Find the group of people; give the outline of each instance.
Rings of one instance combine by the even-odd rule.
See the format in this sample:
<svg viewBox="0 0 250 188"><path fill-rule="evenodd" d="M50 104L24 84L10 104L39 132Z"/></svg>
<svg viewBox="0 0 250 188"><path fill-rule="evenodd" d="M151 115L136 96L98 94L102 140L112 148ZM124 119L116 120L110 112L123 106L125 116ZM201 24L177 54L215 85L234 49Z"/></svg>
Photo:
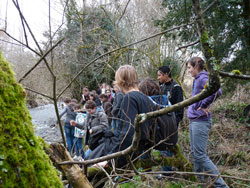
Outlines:
<svg viewBox="0 0 250 188"><path fill-rule="evenodd" d="M102 137L92 150L85 152L85 159L91 159L103 156L126 149L131 145L135 130L134 127L134 122L137 114L139 114L151 112L170 104L173 105L183 101L182 87L176 81L171 78L171 69L167 66L160 66L157 72L158 83L152 79L147 79L139 83L138 75L134 67L130 65L123 65L116 71L115 78L115 86L117 89L112 102L112 90L108 91L102 87L99 92L100 103L99 104L97 94L91 99L91 94L86 87L84 89L83 98L81 102L87 112L85 121L82 123L77 122L75 113L80 110L75 108L75 112L68 112L68 108L75 105L71 101L63 112L68 114L64 125L68 150L71 152L74 142L68 141L68 135L75 127L85 131L85 144L90 144L96 134L101 131ZM206 149L210 130L212 125L211 114L208 107L222 94L220 89L216 93L204 99L189 106L187 113L190 123L189 128L191 151L193 158L195 172L206 172L209 174L219 175L217 168L207 155ZM204 89L208 79L208 74L205 68L205 64L203 59L199 57L193 57L186 63L188 71L194 79L192 90L192 97L198 94ZM150 119L140 124L141 132L138 150L131 154L132 158L142 154L145 150L149 148L147 136L147 132L143 131L152 126L154 120ZM156 102L149 96L158 95L166 96L168 104ZM184 110L183 108L175 112L176 120L177 127L183 118ZM215 177L214 185L217 187L228 187L220 176ZM126 158L122 156L116 159L116 166L121 167L127 164ZM167 146L161 153L168 156L172 155ZM111 165L111 163L107 161L102 163L104 166ZM108 102L111 104L108 111L105 103ZM200 175L199 178L202 182L205 176ZM165 167L165 170L169 170L169 167ZM177 142L173 140L173 145Z"/></svg>

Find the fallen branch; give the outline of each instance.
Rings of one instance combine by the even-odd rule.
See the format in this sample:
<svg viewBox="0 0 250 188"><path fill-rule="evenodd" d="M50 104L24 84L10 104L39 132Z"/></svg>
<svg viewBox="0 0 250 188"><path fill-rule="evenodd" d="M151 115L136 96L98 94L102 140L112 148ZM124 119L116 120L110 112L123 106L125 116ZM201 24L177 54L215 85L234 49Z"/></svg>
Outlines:
<svg viewBox="0 0 250 188"><path fill-rule="evenodd" d="M50 148L46 147L45 148L46 153L48 154L50 158L59 169L62 170L70 183L74 188L93 188L93 187L89 182L87 178L83 173L81 169L78 165L68 165L58 166L57 164L61 162L62 161L68 160L72 160L72 159L66 148L58 143L54 144L52 144L51 143Z"/></svg>

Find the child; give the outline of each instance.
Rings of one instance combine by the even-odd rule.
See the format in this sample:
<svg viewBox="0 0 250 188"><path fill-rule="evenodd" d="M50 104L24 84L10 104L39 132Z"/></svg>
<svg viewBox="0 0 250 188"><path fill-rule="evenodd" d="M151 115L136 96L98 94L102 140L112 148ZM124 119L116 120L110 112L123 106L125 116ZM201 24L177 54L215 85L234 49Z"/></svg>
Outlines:
<svg viewBox="0 0 250 188"><path fill-rule="evenodd" d="M85 134L85 131L76 127L75 126L74 139L74 145L76 149L76 155L73 159L78 161L82 161L83 158L84 160L84 156L83 143L82 145L83 138ZM85 120L86 120L86 113L81 112L80 109L80 105L78 104L76 104L73 109L74 109L74 113L75 111L77 115L76 116L75 122L78 124L83 125Z"/></svg>
<svg viewBox="0 0 250 188"><path fill-rule="evenodd" d="M83 125L76 123L76 121L72 120L71 123L72 126L76 126L77 128L84 129L85 131L85 138L84 140L86 145L88 145L90 140L92 136L93 135L98 132L103 130L103 131L108 129L109 128L107 116L104 111L101 111L97 110L97 107L94 101L88 100L85 105L85 108L87 112L87 116L85 121L84 121ZM85 159L90 154L91 150L89 149L87 150L85 154Z"/></svg>

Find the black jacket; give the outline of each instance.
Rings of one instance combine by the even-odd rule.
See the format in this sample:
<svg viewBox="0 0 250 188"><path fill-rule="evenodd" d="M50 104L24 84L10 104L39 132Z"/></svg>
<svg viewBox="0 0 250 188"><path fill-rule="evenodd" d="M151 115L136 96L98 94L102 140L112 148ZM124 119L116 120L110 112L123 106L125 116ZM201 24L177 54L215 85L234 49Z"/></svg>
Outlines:
<svg viewBox="0 0 250 188"><path fill-rule="evenodd" d="M183 94L182 89L178 83L172 79L171 80L170 82L166 82L160 85L160 88L161 94L164 94L168 96L171 103L173 105L182 101L183 101ZM176 111L175 112L177 124L178 126L179 122L183 119L184 112L184 108L181 109Z"/></svg>

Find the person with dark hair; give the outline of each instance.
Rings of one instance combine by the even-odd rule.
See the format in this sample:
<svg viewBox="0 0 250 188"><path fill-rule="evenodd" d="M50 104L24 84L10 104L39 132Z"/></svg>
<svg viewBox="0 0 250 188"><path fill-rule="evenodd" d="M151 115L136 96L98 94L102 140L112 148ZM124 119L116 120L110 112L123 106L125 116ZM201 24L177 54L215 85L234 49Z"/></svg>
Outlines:
<svg viewBox="0 0 250 188"><path fill-rule="evenodd" d="M91 100L95 102L97 106L97 108L102 106L102 104L97 94L93 91L92 90L89 94L89 100Z"/></svg>
<svg viewBox="0 0 250 188"><path fill-rule="evenodd" d="M108 101L112 104L113 104L114 98L113 98L111 89L106 89L105 95L106 94L108 98Z"/></svg>
<svg viewBox="0 0 250 188"><path fill-rule="evenodd" d="M109 126L111 124L112 116L112 112L111 114L112 109L112 105L110 101L108 101L108 97L106 94L102 94L99 96L102 103L102 106L104 111L108 117Z"/></svg>
<svg viewBox="0 0 250 188"><path fill-rule="evenodd" d="M207 155L207 145L209 134L212 124L211 114L209 110L210 105L221 95L221 88L217 92L208 97L189 106L187 111L187 115L190 122L189 126L189 130L191 150L194 162L194 171L199 173L204 172L209 174L213 174L218 175L218 177L210 177L214 179L214 186L217 188L221 187L226 188L228 187L221 177L219 175L219 172L214 164ZM208 72L204 71L205 63L202 58L198 57L193 57L186 63L188 71L194 79L193 83L192 96L199 94L205 87L208 81ZM204 181L204 176L198 176L200 181Z"/></svg>
<svg viewBox="0 0 250 188"><path fill-rule="evenodd" d="M87 86L85 86L82 91L82 96L81 103L84 107L85 103L89 100L89 90Z"/></svg>
<svg viewBox="0 0 250 188"><path fill-rule="evenodd" d="M167 66L160 66L157 72L157 77L160 83L160 93L168 96L168 98L172 105L173 105L182 101L183 101L183 94L182 89L178 83L171 78L171 71L169 67ZM181 109L176 111L175 111L177 127L179 124L179 123L183 118L184 112L184 108Z"/></svg>
<svg viewBox="0 0 250 188"><path fill-rule="evenodd" d="M167 96L165 95L160 95L160 87L159 85L154 79L150 78L145 78L139 85L139 90L146 95L151 97L152 100L158 104L159 104L159 108L163 108L164 107L169 106L169 101ZM170 119L165 119L170 121L165 121L166 125L165 127L168 127L168 134L171 135L167 141L169 145L170 146L160 150L160 154L164 157L172 157L173 155L171 151L170 152L169 147L176 144L178 140L178 128L175 121L176 121L174 114L173 115L172 113L173 117L168 116L170 117L168 118L173 118L174 124L171 124L171 123ZM164 171L171 171L174 169L170 166L164 166L163 164L162 169ZM167 176L171 174L165 173L162 174L158 174L156 177L157 179L161 179L164 177L162 176ZM165 130L160 130L163 131Z"/></svg>

